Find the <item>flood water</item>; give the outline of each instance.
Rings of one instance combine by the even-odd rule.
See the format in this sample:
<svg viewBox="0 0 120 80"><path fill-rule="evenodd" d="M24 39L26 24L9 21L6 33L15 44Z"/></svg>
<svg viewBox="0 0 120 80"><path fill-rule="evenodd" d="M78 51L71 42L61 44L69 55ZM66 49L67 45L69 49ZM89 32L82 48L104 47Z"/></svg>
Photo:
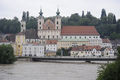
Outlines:
<svg viewBox="0 0 120 80"><path fill-rule="evenodd" d="M71 63L56 63L40 62L32 62L22 61L18 61L13 64L9 65L0 65L0 80L96 80L97 74L97 70L100 65L98 64L82 63L77 64Z"/></svg>

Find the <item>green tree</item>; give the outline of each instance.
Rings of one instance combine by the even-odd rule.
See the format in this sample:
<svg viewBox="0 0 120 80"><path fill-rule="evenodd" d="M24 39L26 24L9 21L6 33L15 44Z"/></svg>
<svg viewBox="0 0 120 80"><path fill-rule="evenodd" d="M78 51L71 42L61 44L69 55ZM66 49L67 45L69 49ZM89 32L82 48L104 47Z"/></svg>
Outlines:
<svg viewBox="0 0 120 80"><path fill-rule="evenodd" d="M102 9L101 16L101 22L103 23L107 23L107 18L105 9Z"/></svg>
<svg viewBox="0 0 120 80"><path fill-rule="evenodd" d="M97 80L120 80L120 47L118 47L117 51L118 49L118 55L119 53L118 58L115 62L102 66L98 72L99 74Z"/></svg>
<svg viewBox="0 0 120 80"><path fill-rule="evenodd" d="M113 13L109 13L108 16L108 24L113 24L114 20L114 14Z"/></svg>
<svg viewBox="0 0 120 80"><path fill-rule="evenodd" d="M14 55L13 47L10 45L0 45L0 64L10 64L14 62L15 62L16 59Z"/></svg>

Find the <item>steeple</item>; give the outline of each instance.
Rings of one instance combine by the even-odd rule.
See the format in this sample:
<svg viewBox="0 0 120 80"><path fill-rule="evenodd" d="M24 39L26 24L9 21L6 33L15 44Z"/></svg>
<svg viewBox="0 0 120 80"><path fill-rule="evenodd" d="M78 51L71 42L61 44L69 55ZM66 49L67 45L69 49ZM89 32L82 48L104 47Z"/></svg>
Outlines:
<svg viewBox="0 0 120 80"><path fill-rule="evenodd" d="M41 8L39 13L41 17L43 14L42 9Z"/></svg>
<svg viewBox="0 0 120 80"><path fill-rule="evenodd" d="M57 13L56 11L57 17L60 13L58 7L57 9Z"/></svg>

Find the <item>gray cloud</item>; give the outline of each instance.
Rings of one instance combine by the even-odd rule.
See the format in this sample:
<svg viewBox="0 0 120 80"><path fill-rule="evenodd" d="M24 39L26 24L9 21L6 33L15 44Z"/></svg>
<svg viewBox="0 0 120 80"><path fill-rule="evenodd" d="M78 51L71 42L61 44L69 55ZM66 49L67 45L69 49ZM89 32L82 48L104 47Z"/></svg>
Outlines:
<svg viewBox="0 0 120 80"><path fill-rule="evenodd" d="M118 0L0 0L0 18L6 17L7 18L14 18L12 17L16 16L21 19L22 12L25 11L29 11L31 16L35 16L36 17L40 14L38 14L40 9L40 5L42 7L44 14L44 16L48 17L49 16L55 16L56 14L56 10L59 5L60 11L62 16L69 16L74 13L79 13L81 15L82 10L86 11L84 12L91 11L92 14L97 17L100 17L102 7L103 8L105 8L107 13L111 12L115 14L117 18L120 18L120 6L119 8L120 1Z"/></svg>

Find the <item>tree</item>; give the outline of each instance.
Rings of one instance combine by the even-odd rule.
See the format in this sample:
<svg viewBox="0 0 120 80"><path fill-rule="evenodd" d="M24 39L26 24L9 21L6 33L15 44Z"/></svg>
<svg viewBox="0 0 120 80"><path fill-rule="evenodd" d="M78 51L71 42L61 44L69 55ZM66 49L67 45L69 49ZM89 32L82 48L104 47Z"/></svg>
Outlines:
<svg viewBox="0 0 120 80"><path fill-rule="evenodd" d="M114 14L113 24L116 24L116 16Z"/></svg>
<svg viewBox="0 0 120 80"><path fill-rule="evenodd" d="M70 52L72 48L71 47L67 49L63 48L57 50L56 54L57 56L61 56L61 53L63 53L63 56L70 56Z"/></svg>
<svg viewBox="0 0 120 80"><path fill-rule="evenodd" d="M108 24L113 24L114 20L114 14L113 13L109 13L108 16Z"/></svg>
<svg viewBox="0 0 120 80"><path fill-rule="evenodd" d="M102 65L101 70L98 71L99 74L97 80L120 80L120 47L117 48L118 52L119 56L118 54L118 59L114 62L103 66Z"/></svg>
<svg viewBox="0 0 120 80"><path fill-rule="evenodd" d="M105 9L102 9L101 16L101 22L103 23L107 23L107 18Z"/></svg>
<svg viewBox="0 0 120 80"><path fill-rule="evenodd" d="M11 63L15 62L16 59L14 55L13 47L10 45L6 45L2 44L4 45L0 45L0 64L13 64Z"/></svg>
<svg viewBox="0 0 120 80"><path fill-rule="evenodd" d="M84 18L85 17L84 12L83 10L82 12L82 18Z"/></svg>
<svg viewBox="0 0 120 80"><path fill-rule="evenodd" d="M120 33L120 18L117 22L116 31L118 33Z"/></svg>
<svg viewBox="0 0 120 80"><path fill-rule="evenodd" d="M28 21L27 20L26 28L29 29L37 29L37 19L33 17L30 17Z"/></svg>

